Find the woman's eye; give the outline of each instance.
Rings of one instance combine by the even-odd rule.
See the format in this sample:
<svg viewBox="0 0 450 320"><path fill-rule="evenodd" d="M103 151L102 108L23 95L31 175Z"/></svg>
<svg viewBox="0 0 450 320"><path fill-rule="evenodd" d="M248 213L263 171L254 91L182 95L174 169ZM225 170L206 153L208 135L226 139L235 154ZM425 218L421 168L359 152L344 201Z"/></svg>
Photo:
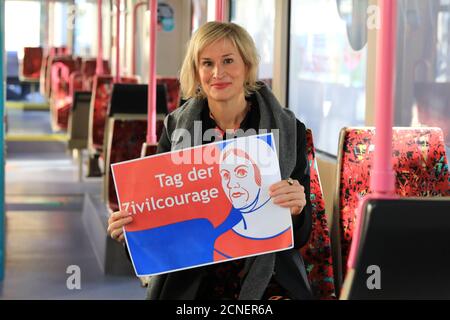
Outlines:
<svg viewBox="0 0 450 320"><path fill-rule="evenodd" d="M208 67L212 65L213 64L209 61L204 61L202 64L203 66Z"/></svg>
<svg viewBox="0 0 450 320"><path fill-rule="evenodd" d="M237 177L244 178L242 177L246 177L247 173L247 170L246 170L242 168L243 169L238 169L236 172Z"/></svg>
<svg viewBox="0 0 450 320"><path fill-rule="evenodd" d="M226 64L230 64L234 61L233 60L232 58L228 58L224 60L224 63Z"/></svg>
<svg viewBox="0 0 450 320"><path fill-rule="evenodd" d="M223 179L228 180L229 180L230 174L229 176L229 172L225 171L222 171L221 174Z"/></svg>

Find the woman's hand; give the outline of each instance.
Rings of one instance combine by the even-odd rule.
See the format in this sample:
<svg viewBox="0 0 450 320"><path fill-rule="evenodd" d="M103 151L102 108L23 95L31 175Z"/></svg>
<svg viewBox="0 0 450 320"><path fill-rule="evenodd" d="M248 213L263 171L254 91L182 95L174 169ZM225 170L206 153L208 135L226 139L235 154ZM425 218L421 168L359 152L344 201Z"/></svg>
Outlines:
<svg viewBox="0 0 450 320"><path fill-rule="evenodd" d="M124 241L123 226L129 224L133 219L131 215L127 212L123 211L118 211L110 214L110 216L108 220L108 227L107 231L111 238L121 243Z"/></svg>
<svg viewBox="0 0 450 320"><path fill-rule="evenodd" d="M291 185L287 180L283 180L270 186L269 190L269 194L272 198L273 203L278 205L282 207L289 208L291 212L291 215L297 215L301 213L303 209L306 205L306 198L303 186L296 180L292 180L293 184Z"/></svg>

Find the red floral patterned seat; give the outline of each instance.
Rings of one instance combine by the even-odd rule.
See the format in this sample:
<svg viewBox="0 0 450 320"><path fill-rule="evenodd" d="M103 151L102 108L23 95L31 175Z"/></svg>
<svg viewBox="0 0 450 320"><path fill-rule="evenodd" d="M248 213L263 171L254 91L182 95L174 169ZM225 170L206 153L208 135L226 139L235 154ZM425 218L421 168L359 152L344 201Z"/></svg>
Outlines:
<svg viewBox="0 0 450 320"><path fill-rule="evenodd" d="M61 59L66 59L70 58L68 51L66 47L56 48L58 47L53 47L49 49L48 54L43 57L41 66L40 77L40 93L49 99L51 92L51 67L53 63Z"/></svg>
<svg viewBox="0 0 450 320"><path fill-rule="evenodd" d="M176 78L172 78L158 77L157 80L157 84L165 84L167 89L167 105L169 113L176 109L178 106L180 94L180 84L178 79Z"/></svg>
<svg viewBox="0 0 450 320"><path fill-rule="evenodd" d="M96 65L96 61L97 60L93 59L82 61L81 70L77 70L70 73L69 80L69 92L67 95L63 94L57 99L56 106L56 127L59 129L67 129L69 119L70 111L72 107L74 94L77 91L92 91L93 79L95 73ZM105 60L105 69L103 70L109 71L108 64ZM64 78L68 77L66 74Z"/></svg>
<svg viewBox="0 0 450 320"><path fill-rule="evenodd" d="M310 170L310 195L312 207L312 231L308 243L300 250L304 259L308 276L314 296L318 299L336 299L333 269L332 252L331 248L330 235L327 220L327 216L325 212L325 206L319 174L315 157L315 151L311 129L307 129L306 133L307 139L307 153Z"/></svg>
<svg viewBox="0 0 450 320"><path fill-rule="evenodd" d="M70 74L79 70L79 66L78 61L70 58L66 59L62 59L52 64L51 69L51 90L50 109L52 117L52 127L56 130L67 129L69 112L72 101L70 93Z"/></svg>
<svg viewBox="0 0 450 320"><path fill-rule="evenodd" d="M101 153L103 149L105 125L107 115L107 111L111 96L113 83L113 76L94 76L93 99L92 98L93 107L91 108L89 145L91 150ZM135 77L122 77L119 83L138 83L138 79Z"/></svg>
<svg viewBox="0 0 450 320"><path fill-rule="evenodd" d="M39 80L42 63L43 57L43 49L40 47L25 47L23 50L23 59L21 71L21 78L28 80Z"/></svg>
<svg viewBox="0 0 450 320"><path fill-rule="evenodd" d="M393 128L392 146L393 145L392 161L396 177L396 184L395 189L397 194L402 197L430 197L449 196L449 175L442 131L438 128ZM371 192L369 187L371 166L373 158L375 128L345 128L341 130L339 146L338 172L339 176L337 190L338 200L337 206L339 217L340 238L342 261L343 277L346 273L348 257L356 219L355 212L360 198Z"/></svg>
<svg viewBox="0 0 450 320"><path fill-rule="evenodd" d="M111 128L108 133L109 136L106 157L105 170L107 179L108 179L105 185L105 190L107 190L107 202L109 206L113 211L117 211L119 208L110 166L111 164L132 159L139 158L141 155L142 146L146 139L147 125L146 115L130 115L130 119L124 118L110 118L108 128ZM157 121L157 137L159 139L163 126L163 121Z"/></svg>

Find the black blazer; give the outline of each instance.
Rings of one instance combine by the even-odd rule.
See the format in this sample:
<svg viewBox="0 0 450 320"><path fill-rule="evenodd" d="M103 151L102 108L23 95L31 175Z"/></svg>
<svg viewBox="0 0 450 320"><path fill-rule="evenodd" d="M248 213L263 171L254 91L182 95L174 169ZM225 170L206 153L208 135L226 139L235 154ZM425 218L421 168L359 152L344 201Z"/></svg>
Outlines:
<svg viewBox="0 0 450 320"><path fill-rule="evenodd" d="M306 152L306 130L304 124L297 120L297 159L295 168L290 176L304 186L307 204L300 215L293 217L294 241L295 248L275 253L275 263L273 276L277 282L289 292L291 297L295 299L313 299L303 260L299 250L308 240L311 232L312 224L310 194L310 184L309 165ZM190 269L152 277L147 293L147 299L155 300L162 299L179 299L192 300L196 299L198 290L207 272L206 266ZM241 124L243 130L251 128L258 129L259 117L257 102L252 100L252 107ZM158 153L171 151L171 143L166 128L164 128L157 149ZM215 123L209 116L209 110L206 106L202 112L202 132L215 127ZM256 261L256 257L246 258L246 266L247 270ZM259 260L264 259L261 255Z"/></svg>

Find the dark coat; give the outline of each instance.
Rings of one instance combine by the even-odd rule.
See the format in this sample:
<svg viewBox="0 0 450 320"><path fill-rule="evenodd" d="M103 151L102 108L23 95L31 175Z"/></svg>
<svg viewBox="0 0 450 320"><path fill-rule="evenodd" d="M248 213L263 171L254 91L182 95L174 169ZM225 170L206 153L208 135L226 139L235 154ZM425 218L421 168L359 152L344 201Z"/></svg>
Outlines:
<svg viewBox="0 0 450 320"><path fill-rule="evenodd" d="M306 155L306 136L305 127L290 110L281 107L269 89L260 82L261 88L251 96L258 109L259 124L257 129L266 129L273 132L279 155L281 177L285 179L291 177L298 180L305 188L307 204L301 215L293 217L294 235L294 249L247 258L245 262L245 276L242 283L239 299L253 300L261 298L269 282L273 276L277 282L289 292L291 297L295 299L311 299L312 295L307 278L304 263L299 250L308 240L311 230L311 204L309 200L309 168ZM202 144L202 131L197 126L202 120L201 113L207 101L199 99L191 99L181 107L170 114L165 119L163 132L158 145L158 153L176 150ZM206 274L205 266L152 277L147 292L147 298L152 300L163 299L182 299L191 300L195 299L203 278Z"/></svg>

